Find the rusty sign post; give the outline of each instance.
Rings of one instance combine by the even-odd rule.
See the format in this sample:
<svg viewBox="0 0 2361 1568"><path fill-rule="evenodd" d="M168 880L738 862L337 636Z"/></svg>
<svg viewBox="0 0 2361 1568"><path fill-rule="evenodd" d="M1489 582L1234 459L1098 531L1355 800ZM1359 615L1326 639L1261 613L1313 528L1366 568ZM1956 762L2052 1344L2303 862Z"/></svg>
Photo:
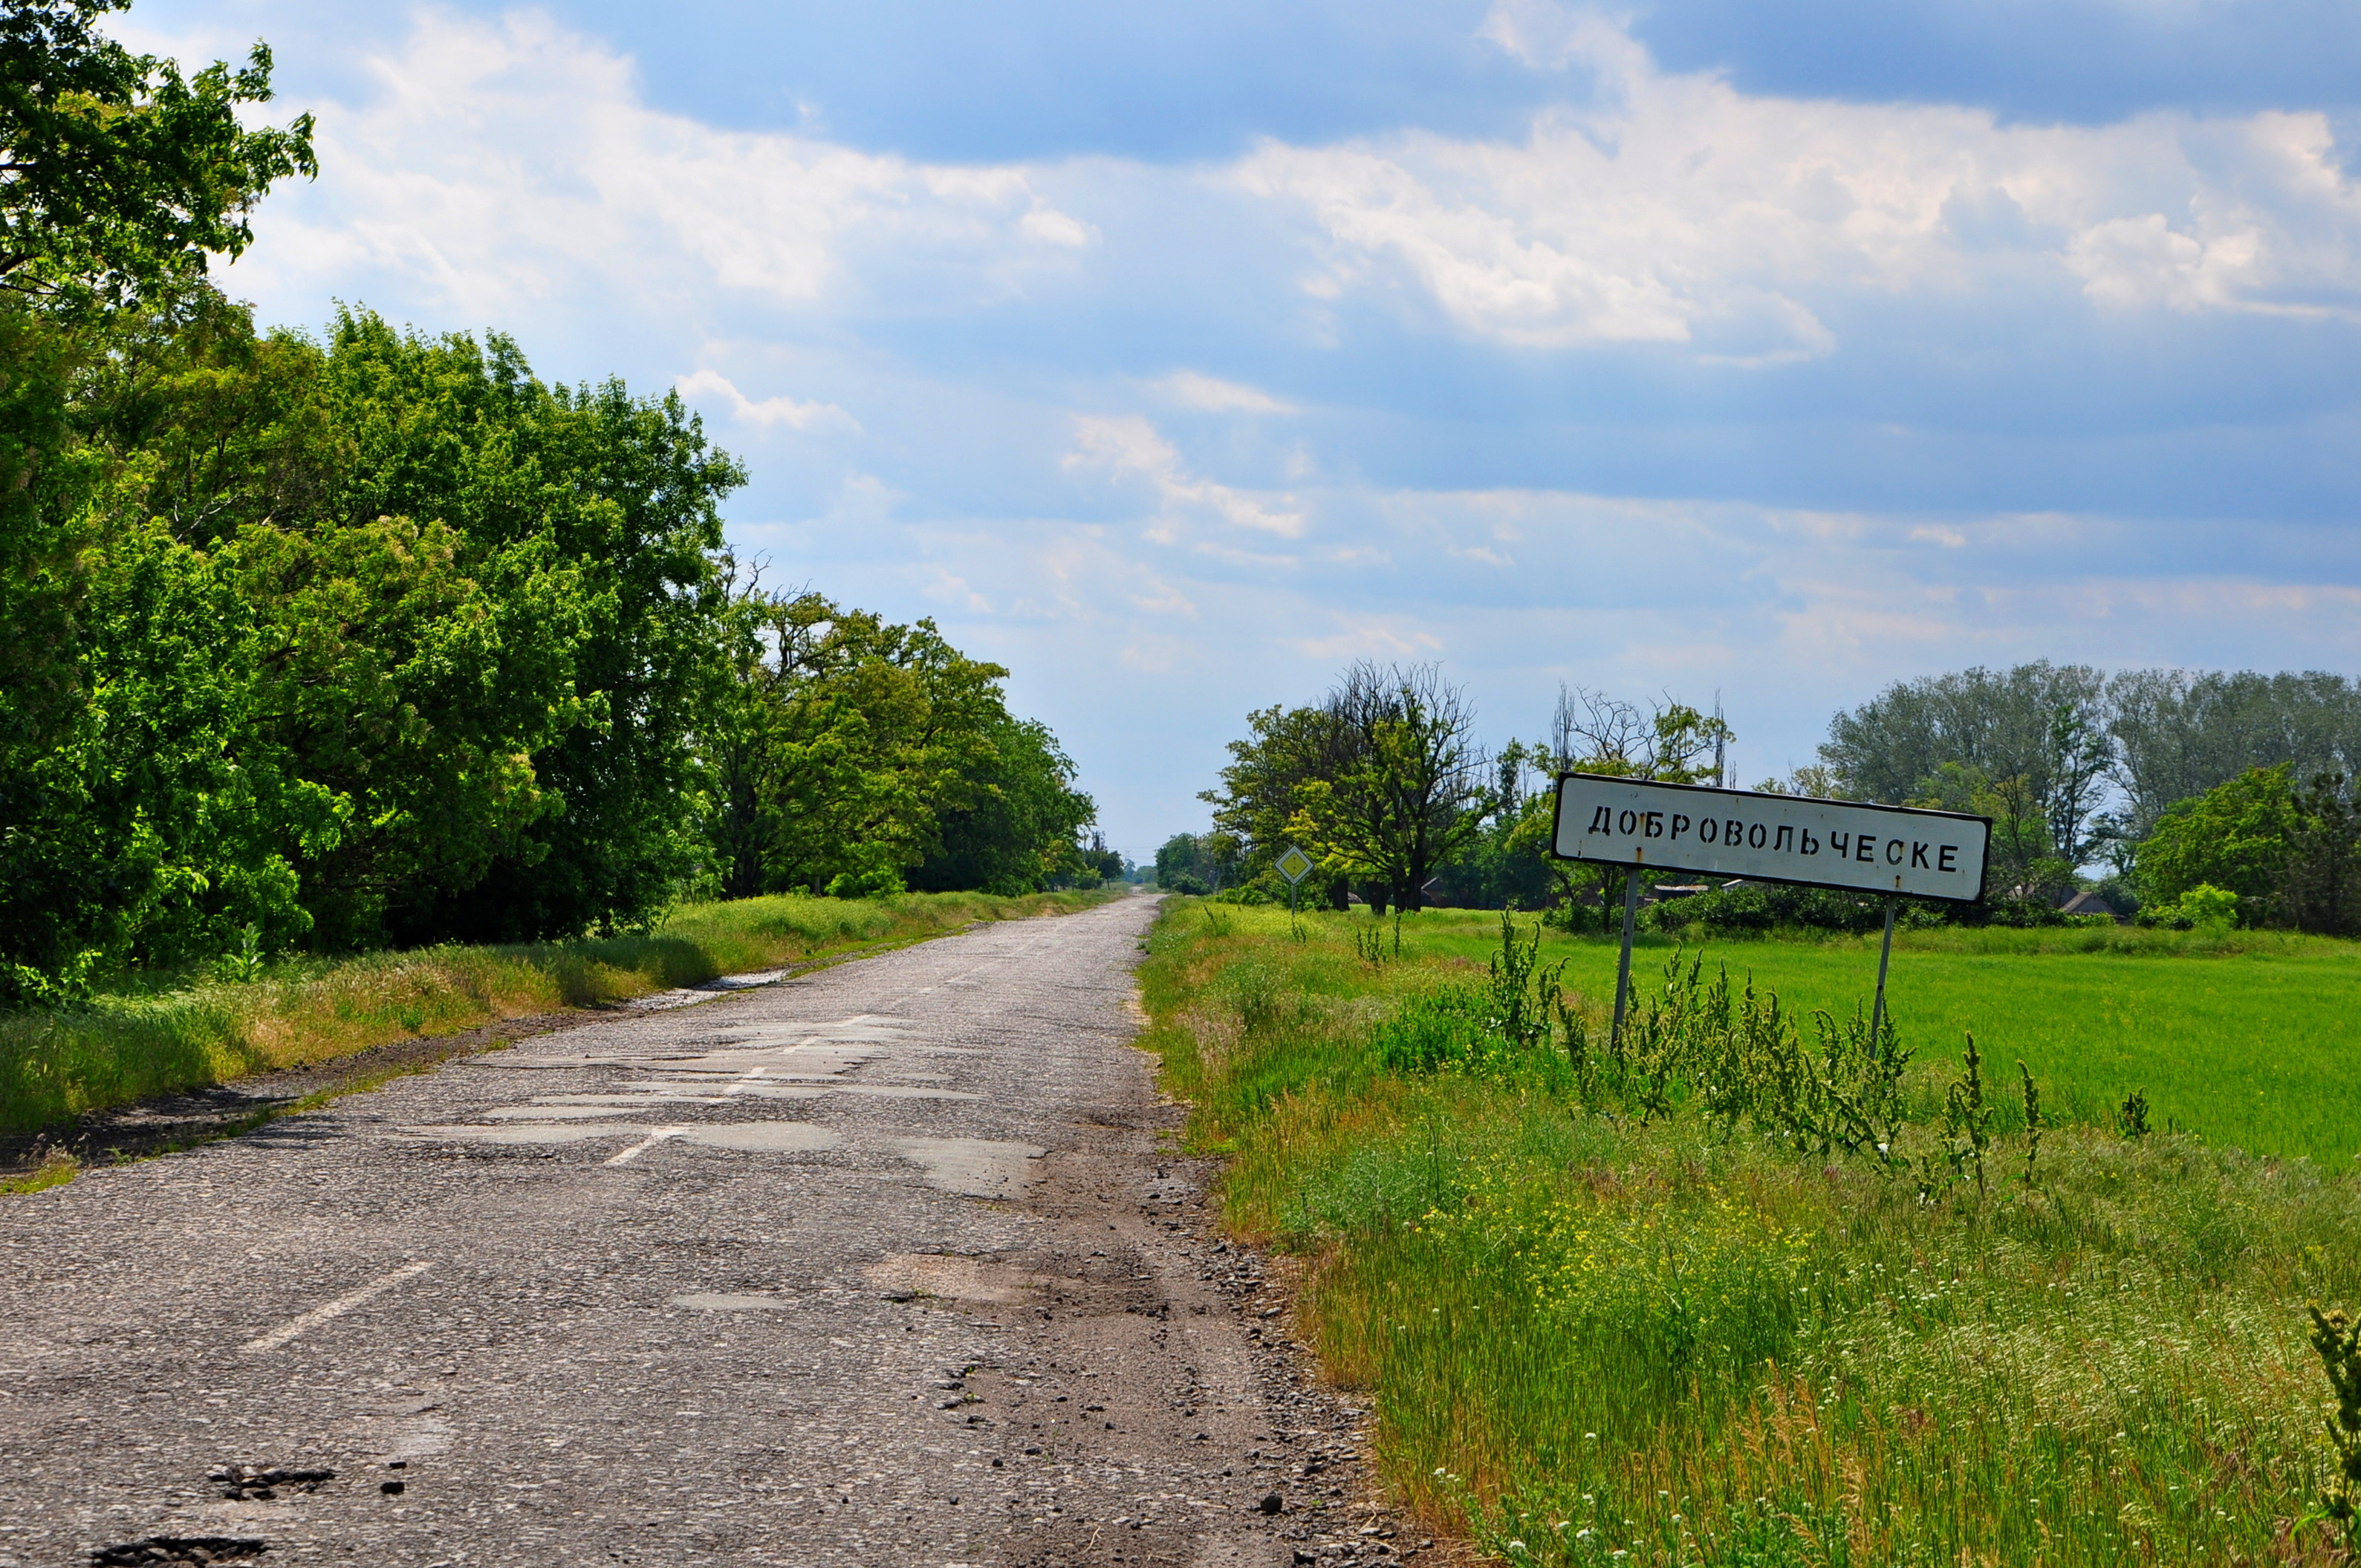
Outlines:
<svg viewBox="0 0 2361 1568"><path fill-rule="evenodd" d="M1559 776L1552 851L1554 858L1625 868L1626 884L1613 1037L1620 1043L1626 1014L1641 876L1650 871L1678 872L1882 894L1886 909L1871 1041L1873 1052L1883 1022L1885 984L1898 896L1971 902L1982 896L1992 823L1981 816L1571 773Z"/></svg>

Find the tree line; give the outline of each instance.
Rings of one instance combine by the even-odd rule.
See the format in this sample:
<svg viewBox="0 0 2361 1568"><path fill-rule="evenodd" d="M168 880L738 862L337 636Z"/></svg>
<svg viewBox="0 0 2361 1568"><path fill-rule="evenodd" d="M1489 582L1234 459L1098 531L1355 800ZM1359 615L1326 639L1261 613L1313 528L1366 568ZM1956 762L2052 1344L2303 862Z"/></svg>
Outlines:
<svg viewBox="0 0 2361 1568"><path fill-rule="evenodd" d="M2334 674L2098 669L2038 662L1999 671L1979 668L1894 684L1864 704L1835 714L1814 762L1758 789L1966 811L1993 819L1993 868L1984 902L1962 912L1928 905L1916 918L2048 922L2076 891L2094 892L2113 909L2180 923L2220 918L2361 935L2354 780L2361 762L2361 684ZM1349 668L1319 703L1252 712L1208 801L1213 830L1175 837L1158 857L1164 886L1279 896L1271 861L1291 842L1316 859L1315 894L1340 908L1355 896L1379 911L1431 901L1551 909L1570 925L1606 920L1613 872L1550 860L1550 778L1562 770L1726 784L1731 729L1722 716L1667 698L1648 705L1563 685L1542 739L1488 752L1475 737L1473 704L1433 665L1385 668L1366 663ZM1800 888L1713 889L1659 918L1861 927L1881 917L1872 900Z"/></svg>
<svg viewBox="0 0 2361 1568"><path fill-rule="evenodd" d="M2351 821L2356 777L2361 775L2361 683L2332 673L2120 671L2037 662L1999 671L1980 668L1896 684L1866 704L1836 716L1816 767L1799 771L1793 786L1868 799L1913 801L1976 811L1994 818L1994 857L2008 885L2034 894L2092 884L2118 906L2169 919L2201 887L2234 894L2236 919L2309 930L2356 934ZM2198 907L2222 916L2234 906L2200 897Z"/></svg>
<svg viewBox="0 0 2361 1568"><path fill-rule="evenodd" d="M276 181L314 172L310 119L249 128L240 112L270 99L269 51L192 75L106 38L96 24L122 0L67 0L0 15L0 996L67 997L111 970L203 959L241 943L269 950L550 938L642 922L681 895L978 887L1008 893L1099 876L1106 854L1080 839L1094 815L1054 736L1007 710L1004 667L963 656L928 621L898 626L806 590L772 591L724 547L720 505L746 477L675 395L545 382L508 337L423 336L348 307L319 335L266 330L206 280L207 258L244 250L251 208Z"/></svg>

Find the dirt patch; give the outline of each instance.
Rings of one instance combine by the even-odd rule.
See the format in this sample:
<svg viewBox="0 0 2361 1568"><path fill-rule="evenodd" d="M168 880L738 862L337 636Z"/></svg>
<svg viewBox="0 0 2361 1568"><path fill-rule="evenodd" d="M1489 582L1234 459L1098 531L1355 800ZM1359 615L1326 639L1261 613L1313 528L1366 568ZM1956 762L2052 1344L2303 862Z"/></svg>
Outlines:
<svg viewBox="0 0 2361 1568"><path fill-rule="evenodd" d="M1289 1568L1302 1564L1473 1563L1465 1548L1389 1509L1367 1456L1370 1418L1350 1393L1325 1383L1310 1354L1287 1337L1295 1279L1289 1265L1225 1239L1205 1195L1217 1167L1170 1152L1181 1108L1159 1101L1144 1080L1136 1101L1093 1105L1071 1124L1072 1139L1046 1157L1022 1208L1049 1223L1039 1244L1014 1254L897 1255L873 1266L869 1280L917 1310L987 1311L1024 1337L989 1365L950 1369L935 1398L948 1417L991 1448L1008 1527L998 1561L1005 1568L1166 1564L1182 1568Z"/></svg>
<svg viewBox="0 0 2361 1568"><path fill-rule="evenodd" d="M1047 1282L1039 1276L989 1256L950 1254L892 1255L865 1270L867 1278L891 1298L905 1300L924 1297L985 1304L1010 1304L1032 1301L1043 1296Z"/></svg>

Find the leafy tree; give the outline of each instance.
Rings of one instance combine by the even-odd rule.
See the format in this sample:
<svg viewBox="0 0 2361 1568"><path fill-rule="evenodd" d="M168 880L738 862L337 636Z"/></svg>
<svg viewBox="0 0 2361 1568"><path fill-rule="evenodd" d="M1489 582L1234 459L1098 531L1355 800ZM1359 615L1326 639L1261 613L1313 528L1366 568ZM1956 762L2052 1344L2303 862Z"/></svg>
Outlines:
<svg viewBox="0 0 2361 1568"><path fill-rule="evenodd" d="M269 771L242 768L236 748L248 718L251 622L220 564L155 528L127 530L90 566L74 628L89 643L74 672L88 696L68 727L26 758L11 779L20 802L1 836L8 879L0 904L0 952L13 995L40 997L75 991L101 969L130 959L165 961L217 951L228 928L253 920L282 941L311 923L295 901L295 873L270 840Z"/></svg>
<svg viewBox="0 0 2361 1568"><path fill-rule="evenodd" d="M1334 778L1352 762L1355 743L1352 732L1325 707L1286 707L1276 706L1247 715L1248 735L1227 745L1233 761L1220 772L1221 785L1199 796L1213 806L1213 825L1243 846L1239 880L1250 880L1268 872L1290 842L1294 825L1306 806L1304 788L1315 781ZM1349 879L1343 870L1333 867L1322 880L1333 907L1345 908Z"/></svg>
<svg viewBox="0 0 2361 1568"><path fill-rule="evenodd" d="M964 658L927 621L902 627L808 593L769 595L749 581L731 598L732 674L703 740L713 804L708 832L724 891L733 895L787 889L854 894L911 887L1026 892L1082 872L1076 836L1094 814L1089 797L1071 788L1072 765L1045 727L1009 716L1001 695L1004 667Z"/></svg>
<svg viewBox="0 0 2361 1568"><path fill-rule="evenodd" d="M1528 775L1538 770L1542 781L1550 780L1547 751L1511 739L1496 758L1493 807L1466 850L1440 873L1442 897L1463 906L1544 909L1559 893L1558 864L1544 855L1554 797L1554 789L1528 787Z"/></svg>
<svg viewBox="0 0 2361 1568"><path fill-rule="evenodd" d="M2126 800L2122 832L2130 842L2146 838L2168 806L2212 789L2251 768L2289 762L2294 779L2361 773L2361 684L2337 674L2142 670L2121 673L2108 682L2109 731L2118 757L2116 776Z"/></svg>
<svg viewBox="0 0 2361 1568"><path fill-rule="evenodd" d="M1155 867L1156 884L1174 892L1202 895L1219 892L1238 883L1244 848L1234 835L1219 830L1203 835L1177 834L1159 849Z"/></svg>
<svg viewBox="0 0 2361 1568"><path fill-rule="evenodd" d="M745 479L741 466L706 443L701 425L675 395L637 399L618 380L574 389L539 382L511 340L399 334L369 312L345 311L331 327L320 387L341 451L335 484L322 503L343 521L401 517L443 521L486 557L540 540L577 575L582 621L568 690L552 696L579 716L533 762L553 806L533 817L474 885L412 905L397 938L511 939L565 934L637 920L659 908L692 879L705 853L695 806L700 778L693 744L725 678L720 499Z"/></svg>
<svg viewBox="0 0 2361 1568"><path fill-rule="evenodd" d="M237 109L269 99L269 52L258 45L242 71L216 64L186 80L172 62L134 54L94 28L119 3L15 4L0 11L0 993L39 991L170 927L186 941L205 921L190 917L198 884L221 892L164 839L159 817L127 802L164 775L193 780L211 768L208 745L188 729L145 763L107 744L126 735L122 692L95 690L86 655L104 621L152 622L171 635L206 623L149 616L125 593L185 591L208 609L220 608L198 566L143 537L112 576L90 545L83 508L104 467L79 447L72 422L73 382L109 325L108 311L201 275L208 254L236 254L248 240L245 214L277 178L313 171L308 115L283 130L244 128ZM237 711L233 692L185 706L179 718L203 728ZM172 635L147 666L151 673L178 658L186 640ZM144 657L102 642L100 657Z"/></svg>
<svg viewBox="0 0 2361 1568"><path fill-rule="evenodd" d="M111 303L203 275L207 255L238 256L252 240L247 214L272 183L291 174L316 174L309 114L281 129L245 127L238 107L269 101L270 52L258 42L240 71L217 61L185 79L175 61L135 53L96 29L102 16L128 9L129 0L34 0L0 10L0 287L23 294Z"/></svg>
<svg viewBox="0 0 2361 1568"><path fill-rule="evenodd" d="M1946 764L1956 764L1990 780L2020 780L2036 817L2047 825L2052 852L2079 866L2098 848L2093 837L2102 786L2111 763L2105 677L2092 668L2037 662L2002 672L1981 668L1894 684L1867 704L1835 717L1818 753L1848 797L1899 803L1937 792L1930 782Z"/></svg>
<svg viewBox="0 0 2361 1568"><path fill-rule="evenodd" d="M965 770L960 804L940 813L939 845L911 874L911 886L928 890L979 889L1005 895L1121 876L1123 860L1096 838L1088 850L1079 845L1078 835L1095 817L1091 797L1072 787L1073 765L1044 724L1011 718L1003 711L987 716L983 730L991 746Z"/></svg>
<svg viewBox="0 0 2361 1568"><path fill-rule="evenodd" d="M1364 661L1349 668L1323 707L1346 754L1342 767L1301 784L1290 833L1333 870L1378 882L1400 906L1414 911L1422 906L1427 881L1473 841L1491 806L1485 778L1487 763L1472 739L1474 710L1459 689L1444 684L1433 664L1384 669Z"/></svg>
<svg viewBox="0 0 2361 1568"><path fill-rule="evenodd" d="M2309 932L2342 936L2361 935L2361 810L2356 810L2349 779L2338 773L2319 774L2297 802L2299 827L2290 841L2290 853L2276 912L2284 922Z"/></svg>
<svg viewBox="0 0 2361 1568"><path fill-rule="evenodd" d="M2288 870L2294 841L2304 827L2287 763L2267 768L2252 768L2205 794L2169 806L2137 850L2137 882L2144 905L2174 905L2189 891L2203 883L2236 894L2240 916L2252 924L2269 909Z"/></svg>
<svg viewBox="0 0 2361 1568"><path fill-rule="evenodd" d="M474 892L500 856L515 854L530 828L560 806L536 763L592 713L572 688L591 615L579 565L562 560L548 535L532 535L494 550L475 550L449 525L386 518L359 526L327 522L302 531L249 524L223 550L255 622L251 739L243 754L331 798L335 823L318 822L290 845L319 946L340 948L379 945L391 934L420 935L437 905Z"/></svg>
<svg viewBox="0 0 2361 1568"><path fill-rule="evenodd" d="M2058 852L2053 817L2045 812L2029 782L2021 776L1995 780L1973 766L1949 762L1921 783L1921 794L1906 805L1984 816L1992 820L1987 896L2006 900L2041 900L2074 885L2074 862Z"/></svg>

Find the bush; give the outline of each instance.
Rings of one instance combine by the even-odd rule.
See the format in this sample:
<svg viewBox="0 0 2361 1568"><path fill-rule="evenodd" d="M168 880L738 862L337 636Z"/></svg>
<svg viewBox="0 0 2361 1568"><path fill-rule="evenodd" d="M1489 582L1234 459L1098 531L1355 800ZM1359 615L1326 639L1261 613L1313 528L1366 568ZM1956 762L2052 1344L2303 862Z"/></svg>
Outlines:
<svg viewBox="0 0 2361 1568"><path fill-rule="evenodd" d="M1695 925L1718 934L1765 934L1777 929L1807 928L1858 934L1881 929L1883 918L1883 900L1836 891L1767 883L1748 883L1660 902L1641 911L1641 925L1647 929L1677 934ZM1938 926L1951 922L1947 907L1926 901L1905 900L1898 920L1910 927Z"/></svg>
<svg viewBox="0 0 2361 1568"><path fill-rule="evenodd" d="M2150 905L2143 908L2136 922L2145 927L2163 927L2177 930L2226 930L2239 923L2240 894L2202 882L2185 891L2175 901Z"/></svg>

